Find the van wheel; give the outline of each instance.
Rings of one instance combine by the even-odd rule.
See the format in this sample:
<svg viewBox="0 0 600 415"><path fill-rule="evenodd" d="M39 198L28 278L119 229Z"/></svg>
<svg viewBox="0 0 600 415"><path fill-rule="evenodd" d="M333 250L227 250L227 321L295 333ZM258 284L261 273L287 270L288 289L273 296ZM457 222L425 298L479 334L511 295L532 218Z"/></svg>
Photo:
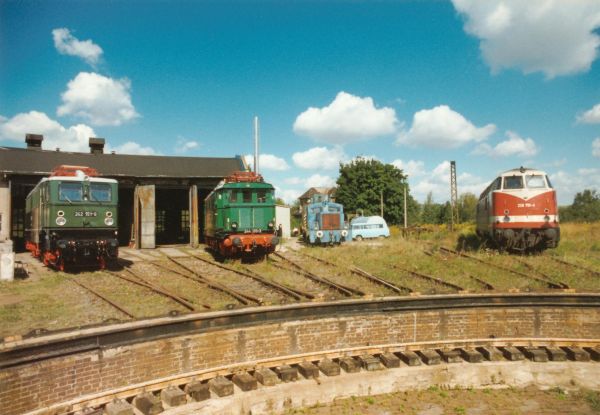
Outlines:
<svg viewBox="0 0 600 415"><path fill-rule="evenodd" d="M385 235L381 235L377 238L381 239L385 239Z"/></svg>
<svg viewBox="0 0 600 415"><path fill-rule="evenodd" d="M362 241L363 239L364 238L360 235L357 235L355 238L356 241Z"/></svg>

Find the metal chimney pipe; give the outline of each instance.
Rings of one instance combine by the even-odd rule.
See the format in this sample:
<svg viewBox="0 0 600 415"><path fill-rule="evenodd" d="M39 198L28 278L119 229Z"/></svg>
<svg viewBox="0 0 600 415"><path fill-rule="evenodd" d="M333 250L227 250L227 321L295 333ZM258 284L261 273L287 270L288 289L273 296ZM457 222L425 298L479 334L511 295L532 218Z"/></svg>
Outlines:
<svg viewBox="0 0 600 415"><path fill-rule="evenodd" d="M259 123L258 118L256 115L254 118L254 136L255 140L254 145L255 143L254 160L254 172L259 175Z"/></svg>

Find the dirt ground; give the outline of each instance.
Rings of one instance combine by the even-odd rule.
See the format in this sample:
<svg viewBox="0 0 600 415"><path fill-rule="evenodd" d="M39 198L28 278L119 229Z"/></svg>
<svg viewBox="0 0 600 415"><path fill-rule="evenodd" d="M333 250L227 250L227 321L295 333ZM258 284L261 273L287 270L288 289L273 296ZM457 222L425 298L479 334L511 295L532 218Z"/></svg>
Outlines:
<svg viewBox="0 0 600 415"><path fill-rule="evenodd" d="M535 388L519 389L445 390L431 386L428 390L422 391L399 392L392 394L343 399L329 405L318 405L308 408L289 410L286 415L298 414L315 415L460 415L486 415L490 414L507 415L575 415L600 414L600 393L589 391L568 392L558 389L543 391Z"/></svg>

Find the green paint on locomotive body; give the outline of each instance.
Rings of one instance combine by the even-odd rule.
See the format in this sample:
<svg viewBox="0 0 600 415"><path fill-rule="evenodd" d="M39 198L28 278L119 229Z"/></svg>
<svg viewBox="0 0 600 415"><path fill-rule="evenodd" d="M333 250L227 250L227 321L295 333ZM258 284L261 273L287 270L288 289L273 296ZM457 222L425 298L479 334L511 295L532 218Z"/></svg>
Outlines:
<svg viewBox="0 0 600 415"><path fill-rule="evenodd" d="M71 234L81 231L93 238L96 231L103 234L109 232L112 236L118 228L118 186L116 180L91 177L85 180L77 177L52 177L43 179L28 195L26 201L26 231L31 242L40 243L44 235L49 235L53 233L64 234Z"/></svg>
<svg viewBox="0 0 600 415"><path fill-rule="evenodd" d="M273 233L275 228L275 206L274 189L271 184L262 182L236 182L234 183L221 183L205 198L205 236L221 239L231 234L238 233Z"/></svg>

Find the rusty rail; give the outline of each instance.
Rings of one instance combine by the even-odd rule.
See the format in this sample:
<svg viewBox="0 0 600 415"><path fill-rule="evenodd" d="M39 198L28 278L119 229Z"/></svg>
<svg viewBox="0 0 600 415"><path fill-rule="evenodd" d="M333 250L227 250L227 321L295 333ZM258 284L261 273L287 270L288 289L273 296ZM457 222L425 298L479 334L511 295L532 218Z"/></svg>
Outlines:
<svg viewBox="0 0 600 415"><path fill-rule="evenodd" d="M493 263L488 261L484 261L480 259L467 254L443 247L439 247L439 250L462 257L467 258L472 260L483 264L489 266L508 272L512 273L521 277L539 282L545 285L549 288L558 289L563 289L564 287L551 281L548 281L542 278L537 277L530 275L499 265Z"/></svg>
<svg viewBox="0 0 600 415"><path fill-rule="evenodd" d="M256 304L263 304L262 300L253 296L249 294L243 293L236 290L221 283L217 282L202 275L196 271L190 268L171 257L167 255L167 259L185 270L193 275L199 280L203 282L211 288L219 290L228 294L244 304L247 305L249 300L250 301ZM176 270L170 270L184 276L185 274L177 272ZM163 268L168 269L168 267L162 266ZM160 264L155 264L160 266Z"/></svg>
<svg viewBox="0 0 600 415"><path fill-rule="evenodd" d="M445 286L453 289L459 291L464 291L464 288L455 284L446 281L439 278L424 274L395 265L392 264L391 267L406 272L411 275L433 283Z"/></svg>
<svg viewBox="0 0 600 415"><path fill-rule="evenodd" d="M261 276L246 268L245 267L245 272L237 270L217 262L206 259L196 255L191 254L191 257L217 267L254 280L268 287L276 290L282 293L292 297L298 300L302 300L304 298L312 299L315 297L310 294L269 280Z"/></svg>
<svg viewBox="0 0 600 415"><path fill-rule="evenodd" d="M562 288L566 289L570 288L569 285L560 281L556 281L551 278L551 277L535 268L534 266L523 260L518 258L512 257L512 259L526 267L529 270L538 274L539 275L544 279L548 281L562 286Z"/></svg>
<svg viewBox="0 0 600 415"><path fill-rule="evenodd" d="M581 269L595 276L600 277L600 272L598 272L589 268L582 266L578 264L571 263L561 259L557 258L553 255L548 255L547 257L561 264Z"/></svg>
<svg viewBox="0 0 600 415"><path fill-rule="evenodd" d="M346 268L350 272L367 279L371 282L385 287L397 293L402 294L406 292L412 293L414 291L407 287L395 285L388 281L372 274L356 266L349 268L343 267L339 265L329 261L304 253L299 253L303 256L310 258L327 265L337 268Z"/></svg>
<svg viewBox="0 0 600 415"><path fill-rule="evenodd" d="M131 313L125 309L103 295L99 293L86 284L85 284L73 276L70 280L104 301L121 312L126 315L130 318L135 319L136 317Z"/></svg>
<svg viewBox="0 0 600 415"><path fill-rule="evenodd" d="M356 274L366 278L372 282L383 286L397 293L404 294L405 292L412 293L413 291L411 288L403 286L396 285L391 283L364 270L358 267L354 266L350 270Z"/></svg>
<svg viewBox="0 0 600 415"><path fill-rule="evenodd" d="M473 280L477 282L483 286L488 290L494 290L495 288L493 285L486 281L478 277L474 276L470 274L467 274L468 277Z"/></svg>
<svg viewBox="0 0 600 415"><path fill-rule="evenodd" d="M152 282L148 281L138 274L132 270L128 268L124 268L126 272L130 273L134 278L129 278L119 274L115 273L111 273L109 274L124 279L130 282L134 283L147 288L178 303L186 308L191 311L197 311L198 309L189 299L174 293ZM211 309L211 307L205 304L201 304L202 307L206 309Z"/></svg>
<svg viewBox="0 0 600 415"><path fill-rule="evenodd" d="M334 282L324 277L318 276L306 270L299 265L295 262L277 252L274 252L273 255L283 260L288 263L292 266L291 270L312 280L327 286L336 290L347 296L351 296L355 295L364 296L365 294L363 291ZM273 264L277 266L280 264Z"/></svg>

